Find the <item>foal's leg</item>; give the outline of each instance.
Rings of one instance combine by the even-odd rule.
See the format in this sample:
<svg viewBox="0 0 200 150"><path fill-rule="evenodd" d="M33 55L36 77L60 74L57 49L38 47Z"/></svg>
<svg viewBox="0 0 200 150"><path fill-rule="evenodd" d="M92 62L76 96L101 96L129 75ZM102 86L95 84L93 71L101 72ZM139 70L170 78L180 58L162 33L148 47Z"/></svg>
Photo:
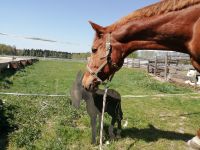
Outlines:
<svg viewBox="0 0 200 150"><path fill-rule="evenodd" d="M92 116L91 118L90 116L91 122L91 126L92 128L91 127L92 135L92 144L95 144L96 142L96 120L97 116Z"/></svg>
<svg viewBox="0 0 200 150"><path fill-rule="evenodd" d="M109 135L112 140L113 138L114 140L115 136L113 132L114 127L116 120L116 118L112 117L111 124L109 127Z"/></svg>
<svg viewBox="0 0 200 150"><path fill-rule="evenodd" d="M117 119L118 128L117 131L117 138L121 138L121 120Z"/></svg>
<svg viewBox="0 0 200 150"><path fill-rule="evenodd" d="M101 121L102 113L99 113L98 117L99 119L99 128L98 133L100 133L101 129ZM103 140L105 139L105 132L104 127L102 132ZM99 135L100 137L100 134Z"/></svg>

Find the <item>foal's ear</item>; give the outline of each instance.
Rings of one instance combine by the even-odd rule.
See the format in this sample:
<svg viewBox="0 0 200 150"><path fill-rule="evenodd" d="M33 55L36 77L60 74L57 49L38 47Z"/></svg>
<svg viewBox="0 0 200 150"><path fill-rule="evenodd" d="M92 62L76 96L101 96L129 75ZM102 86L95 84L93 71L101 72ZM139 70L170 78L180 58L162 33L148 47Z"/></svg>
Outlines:
<svg viewBox="0 0 200 150"><path fill-rule="evenodd" d="M89 21L89 22L94 30L95 30L98 36L104 35L102 34L105 32L105 28L99 25L94 23L91 21Z"/></svg>
<svg viewBox="0 0 200 150"><path fill-rule="evenodd" d="M80 70L79 70L76 77L76 82L79 83L80 82L81 83L83 76L83 72Z"/></svg>

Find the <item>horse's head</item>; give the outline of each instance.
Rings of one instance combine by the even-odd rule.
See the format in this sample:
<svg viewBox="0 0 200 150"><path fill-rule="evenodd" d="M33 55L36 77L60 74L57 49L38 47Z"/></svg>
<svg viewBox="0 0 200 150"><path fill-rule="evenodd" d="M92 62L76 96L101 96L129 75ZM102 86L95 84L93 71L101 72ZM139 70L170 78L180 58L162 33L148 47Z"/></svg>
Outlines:
<svg viewBox="0 0 200 150"><path fill-rule="evenodd" d="M82 82L83 85L85 89L89 90L93 90L97 88L99 84L108 79L112 77L116 71L120 69L123 64L123 56L121 50L121 46L115 39L113 35L108 29L91 22L90 23L91 25L96 32L92 47L92 52L89 60L87 66L87 71L84 75Z"/></svg>

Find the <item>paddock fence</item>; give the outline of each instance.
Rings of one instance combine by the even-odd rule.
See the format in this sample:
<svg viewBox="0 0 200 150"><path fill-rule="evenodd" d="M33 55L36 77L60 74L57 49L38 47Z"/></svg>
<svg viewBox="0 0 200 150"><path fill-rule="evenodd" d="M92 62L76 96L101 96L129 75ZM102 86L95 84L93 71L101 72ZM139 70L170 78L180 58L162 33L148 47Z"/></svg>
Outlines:
<svg viewBox="0 0 200 150"><path fill-rule="evenodd" d="M0 73L5 70L7 69L11 70L11 69L16 71L29 65L31 65L36 62L40 60L36 58L24 57L18 57L12 56L14 57L0 57Z"/></svg>
<svg viewBox="0 0 200 150"><path fill-rule="evenodd" d="M151 59L137 58L135 59L131 58L127 58L125 59L123 67L134 68L139 68L147 70L148 73L153 76L157 77L162 80L164 81L168 81L172 82L188 84L185 82L189 81L193 84L189 84L192 85L196 86L198 82L200 83L198 80L198 76L200 76L198 73L193 77L188 77L187 75L189 70L193 70L194 69L190 62L190 59L188 55L184 56L169 55L167 54L165 55L159 56L155 56L155 57Z"/></svg>

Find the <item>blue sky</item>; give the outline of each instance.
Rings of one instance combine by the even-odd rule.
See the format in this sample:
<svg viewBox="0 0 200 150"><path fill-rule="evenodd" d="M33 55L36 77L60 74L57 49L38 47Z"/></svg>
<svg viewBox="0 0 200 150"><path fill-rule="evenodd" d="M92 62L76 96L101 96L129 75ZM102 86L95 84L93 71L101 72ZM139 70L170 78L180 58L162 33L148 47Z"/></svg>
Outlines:
<svg viewBox="0 0 200 150"><path fill-rule="evenodd" d="M160 0L139 0L135 1L131 0L65 0L0 0L0 33L6 33L9 36L2 35L0 34L0 43L14 45L18 48L38 48L71 52L89 52L93 40L94 32L88 22L90 20L100 25L105 26L109 25L113 23L122 17L128 14L137 9L159 1ZM59 42L45 42L27 39L22 38L24 37L31 37L47 39L53 40Z"/></svg>

